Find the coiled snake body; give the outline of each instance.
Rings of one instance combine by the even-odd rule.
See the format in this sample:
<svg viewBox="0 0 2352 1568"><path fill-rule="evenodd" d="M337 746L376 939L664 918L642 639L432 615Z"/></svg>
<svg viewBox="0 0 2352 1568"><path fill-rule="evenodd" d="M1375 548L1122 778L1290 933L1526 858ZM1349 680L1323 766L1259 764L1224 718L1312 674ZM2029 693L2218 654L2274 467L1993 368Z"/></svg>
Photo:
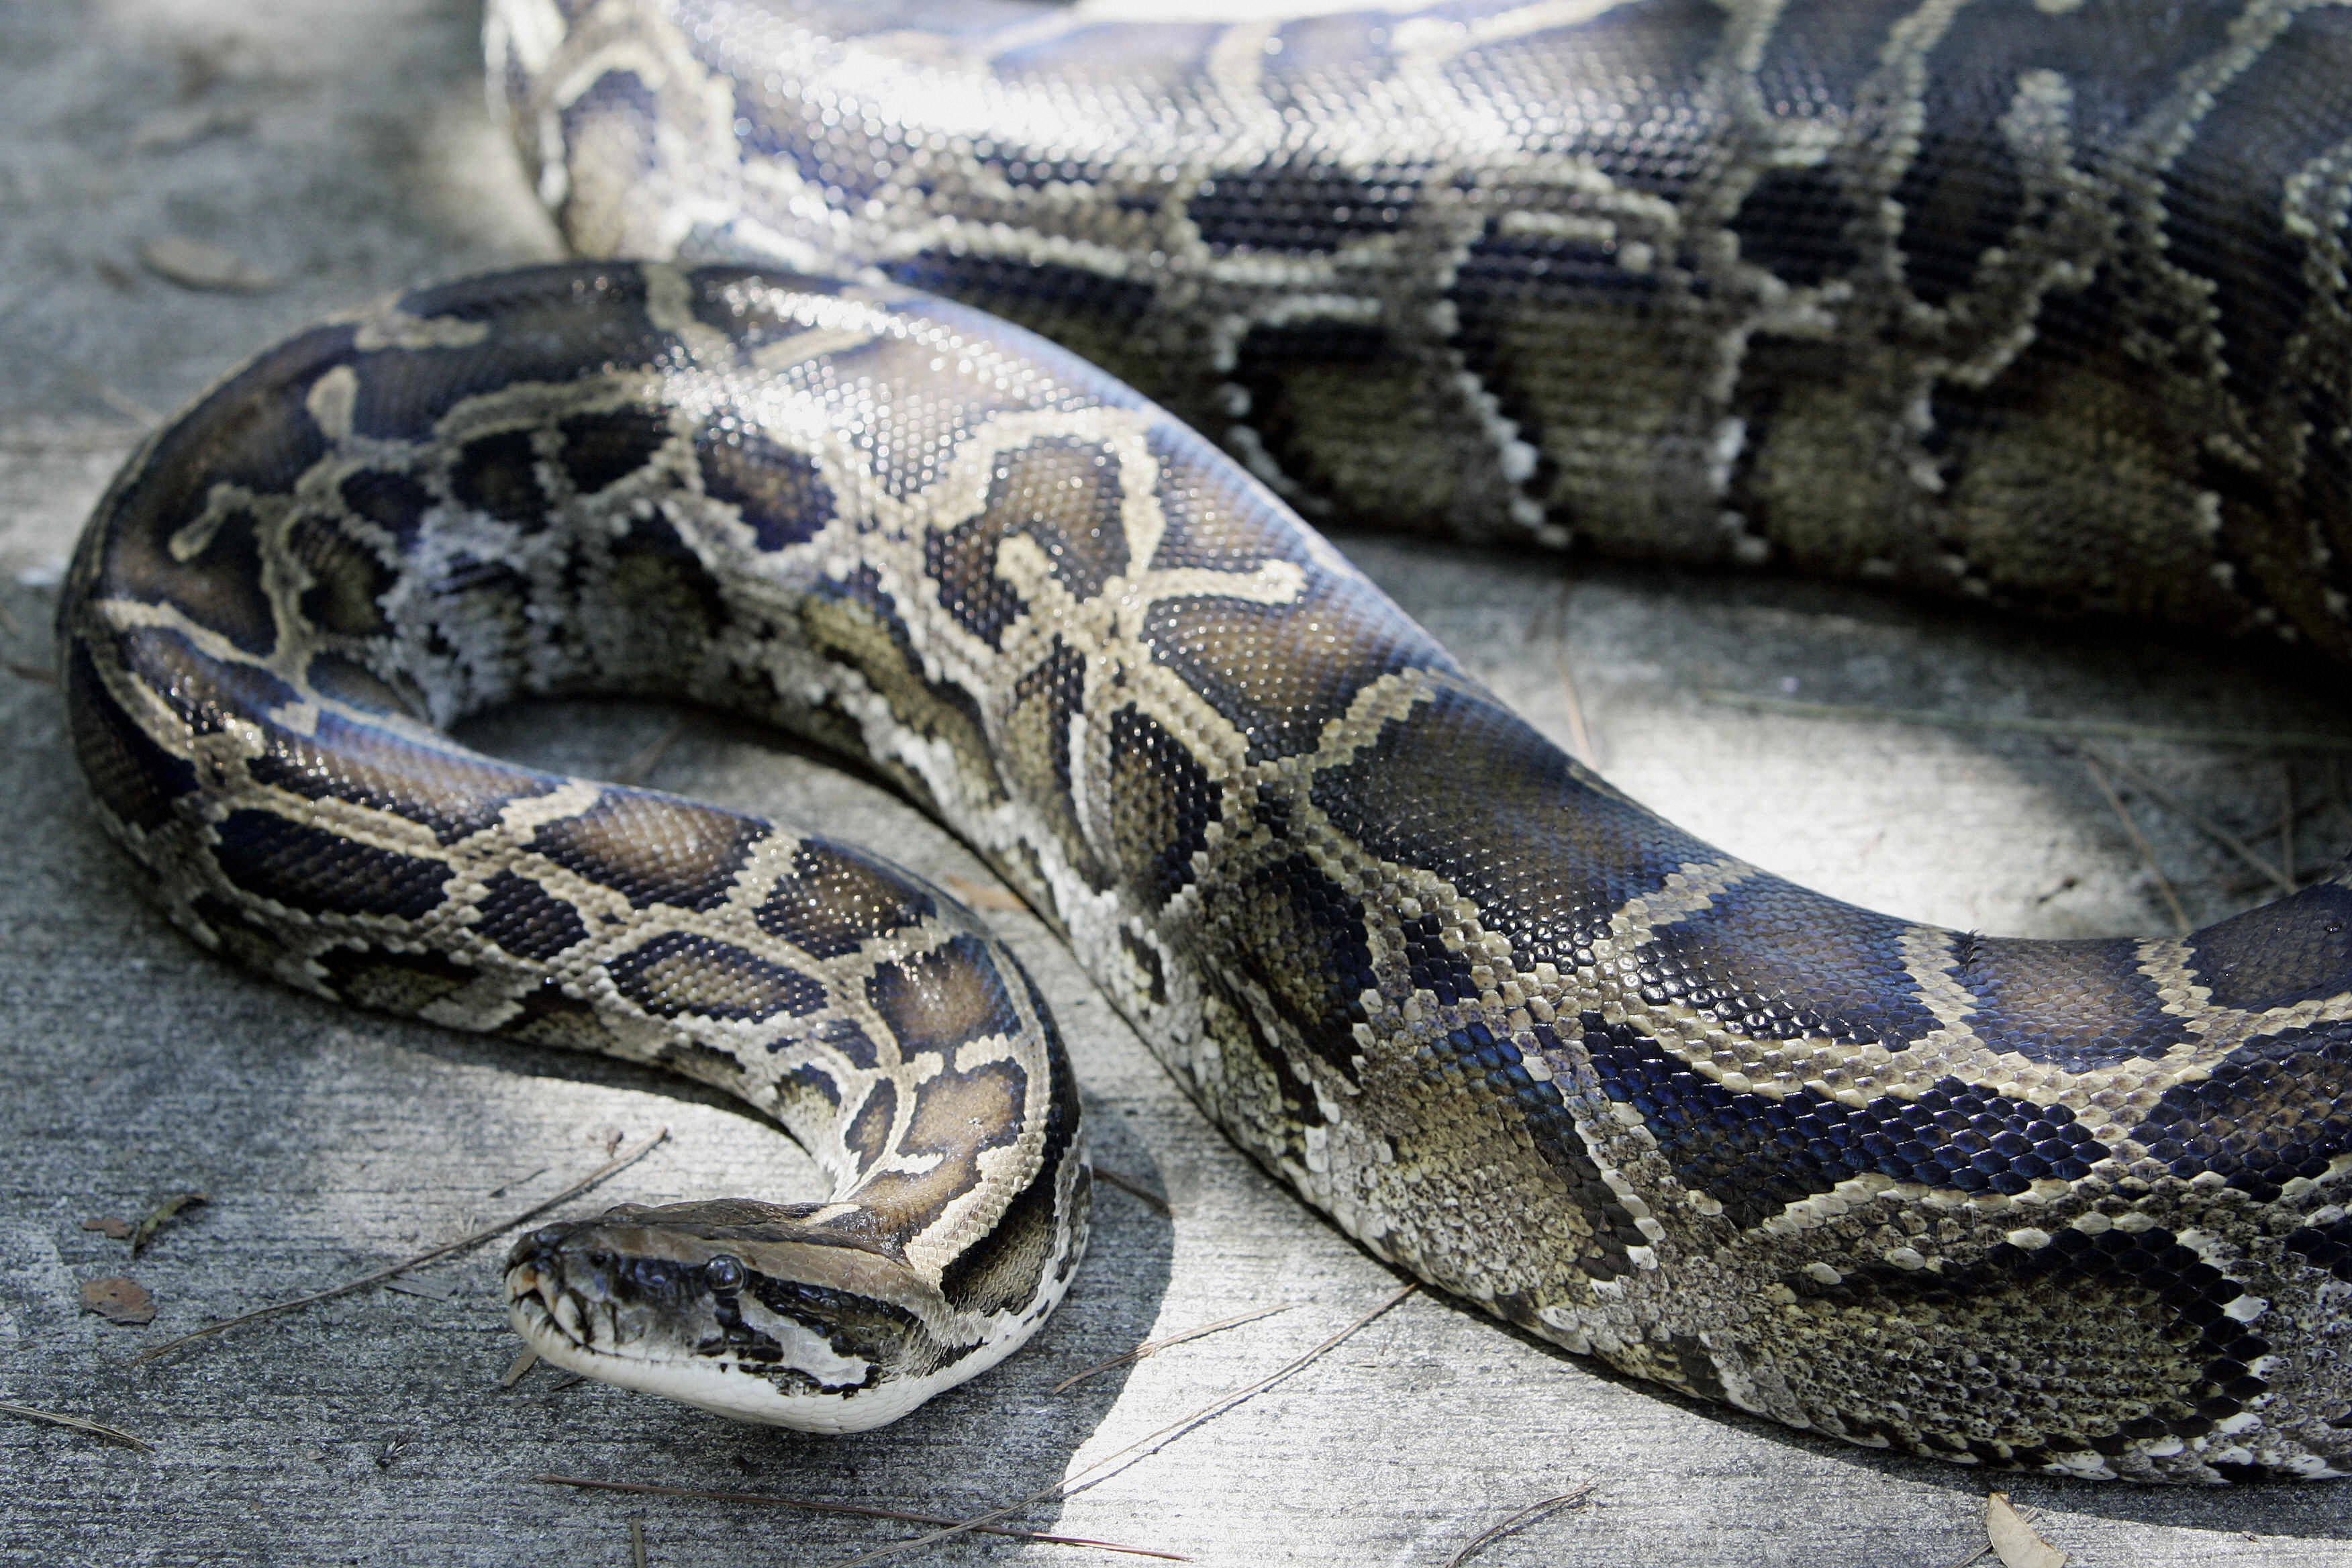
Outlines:
<svg viewBox="0 0 2352 1568"><path fill-rule="evenodd" d="M1573 1352L1806 1428L1957 1460L2163 1480L2352 1468L2352 877L2179 939L2023 942L1909 925L1810 893L1680 834L1564 757L1472 679L1276 498L1423 527L1837 571L2050 607L2122 608L2345 649L2337 539L2352 523L2346 205L2352 183L2352 9L2071 5L1484 5L1234 26L1114 25L1030 5L511 0L491 6L492 73L576 249L764 259L853 282L721 264L578 263L429 289L271 349L147 446L100 504L60 609L74 741L103 816L197 937L289 982L362 1005L676 1067L773 1111L835 1176L828 1202L627 1208L521 1243L508 1275L517 1327L560 1363L748 1418L835 1429L877 1425L1005 1354L1060 1299L1082 1247L1087 1192L1074 1087L1045 1007L1001 947L948 899L863 852L662 795L532 773L461 750L438 727L518 694L594 690L677 695L762 715L868 760L992 858L1236 1142L1376 1253ZM1256 477L1095 367L924 289L984 300L1100 358L1224 440Z"/></svg>

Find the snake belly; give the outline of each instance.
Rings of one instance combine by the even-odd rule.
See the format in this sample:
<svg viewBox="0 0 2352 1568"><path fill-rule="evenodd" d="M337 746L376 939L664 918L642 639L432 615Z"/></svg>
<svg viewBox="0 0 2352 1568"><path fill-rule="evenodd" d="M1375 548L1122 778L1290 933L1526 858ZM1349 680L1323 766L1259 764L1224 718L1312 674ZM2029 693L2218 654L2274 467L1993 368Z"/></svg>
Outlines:
<svg viewBox="0 0 2352 1568"><path fill-rule="evenodd" d="M1924 928L1820 898L1690 839L1580 769L1512 715L1327 547L1267 487L1322 495L1296 455L1342 426L1465 479L1441 521L1543 532L1582 515L1560 498L1577 410L1544 426L1462 348L1444 286L1403 298L1437 335L1424 353L1375 284L1370 307L1295 286L1367 249L1267 237L1324 221L1273 174L1227 203L1256 237L1201 242L1227 277L1270 279L1270 292L1193 289L1220 427L1256 479L1083 362L888 276L898 258L1014 258L933 279L1021 304L1084 343L1083 280L1117 274L1119 246L1066 234L1044 252L1003 215L940 208L929 234L854 235L860 287L740 268L582 264L413 294L266 353L142 453L107 500L61 611L77 751L115 831L203 940L307 987L370 1005L667 1063L773 1110L837 1175L833 1202L787 1210L748 1199L558 1226L516 1249L517 1325L566 1365L760 1420L840 1428L886 1420L1034 1328L1066 1281L1084 1221L1075 1103L1051 1025L971 921L870 857L640 791L530 774L454 748L435 728L479 705L541 690L669 693L770 718L866 758L982 850L1067 938L1202 1108L1244 1148L1378 1255L1568 1348L1676 1388L1843 1438L1962 1461L2142 1479L2335 1475L2352 1463L2352 887L2341 873L2283 901L2179 940L2015 942ZM829 37L769 6L493 6L494 59L576 244L806 246L778 213L838 231L837 189L859 214L951 186L955 159L877 105L940 60L985 86L1016 73L1002 29L1118 47L1035 11L975 5L964 33L907 30L922 7L871 7L898 53L833 51L869 85L808 121L910 154L831 163L814 132L778 172L782 79L703 58ZM1855 440L1909 386L1902 423L1956 457L1925 472L1955 489L1997 468L2009 494L2054 478L2063 508L2102 486L2072 470L2141 406L2096 364L2069 386L2095 392L2001 420L1937 423L1937 393L2029 364L2044 298L2091 291L2052 260L2018 287L2011 353L1934 360L1916 341L1870 396L1801 408L1825 384L1801 353L1782 356L1784 406L1643 429L1657 472L1739 488L1783 431L1834 430L1929 496L1913 448ZM2168 469L2134 493L2180 503L2203 555L2101 534L2109 597L2052 585L2050 601L2273 626L2331 647L2315 540L2339 519L2324 334L2289 334L2303 390L2304 511L2231 477L2283 449L2230 437L2189 443L2203 490ZM1601 202L1518 222L1496 205L1486 234L1608 292L1661 265L1678 299L1721 301L1680 250L1630 237L1641 212L1674 238L1680 189L1555 159L1540 184ZM1194 124L1157 205L1098 181L1076 152L1000 183L1097 238L1192 219L1215 123ZM1697 126L1750 192L1835 162L1709 122L1670 73L1625 78L1674 112L1591 123ZM1822 349L1831 373L1881 334L1839 321L1830 268L1729 338ZM1429 18L1477 44L1657 16L1661 7L1458 7ZM1225 87L1256 57L1315 58L1307 33L1207 29L1180 79ZM1969 14L1932 4L1840 58L1932 77L1935 42ZM1685 75L1737 80L1772 58L1775 14L1759 12L1731 47L1693 18ZM1853 538L1937 561L1957 534L1916 495ZM2030 550L1961 550L1958 578L2005 597L2059 569ZM2230 58L2241 75L2319 14L2252 6ZM1528 346L1573 362L1581 345L1532 283L1511 296ZM2296 603L2220 571L2249 540L2318 586ZM1682 305L1643 297L1691 385L1742 383L1721 354L1693 370ZM1331 338L1328 317L1378 330L1338 359L1296 350ZM1681 505L1625 492L1672 553ZM1418 215L1426 191L1487 190L1474 169L1370 210ZM1709 525L1781 547L1779 510ZM1797 562L1912 580L1880 553ZM1900 316L1948 346L1970 312ZM1372 415L1422 410L1419 447ZM2324 169L2289 193L2326 216ZM1769 239L1812 198L1759 213Z"/></svg>

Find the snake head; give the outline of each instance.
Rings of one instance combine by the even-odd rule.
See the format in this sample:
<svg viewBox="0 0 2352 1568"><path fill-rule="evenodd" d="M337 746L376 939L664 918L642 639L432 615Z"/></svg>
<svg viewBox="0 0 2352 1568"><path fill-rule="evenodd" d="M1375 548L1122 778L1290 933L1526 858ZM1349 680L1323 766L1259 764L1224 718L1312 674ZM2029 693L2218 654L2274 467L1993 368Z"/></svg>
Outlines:
<svg viewBox="0 0 2352 1568"><path fill-rule="evenodd" d="M828 1433L864 1430L885 1424L978 1368L961 1363L987 1346L950 1347L941 1332L950 1311L937 1287L923 1281L890 1244L810 1220L821 1205L782 1205L733 1200L649 1207L625 1205L596 1219L548 1226L524 1237L509 1254L506 1275L510 1322L541 1357L565 1369L743 1420Z"/></svg>

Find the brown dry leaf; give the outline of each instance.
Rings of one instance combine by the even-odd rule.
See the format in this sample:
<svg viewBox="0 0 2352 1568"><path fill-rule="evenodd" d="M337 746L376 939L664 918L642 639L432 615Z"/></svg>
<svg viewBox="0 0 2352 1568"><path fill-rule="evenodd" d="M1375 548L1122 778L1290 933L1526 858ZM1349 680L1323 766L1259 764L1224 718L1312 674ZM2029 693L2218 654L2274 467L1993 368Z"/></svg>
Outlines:
<svg viewBox="0 0 2352 1568"><path fill-rule="evenodd" d="M200 1192L184 1192L164 1199L144 1216L130 1237L133 1257L142 1253L159 1229L188 1207L208 1203L207 1195Z"/></svg>
<svg viewBox="0 0 2352 1568"><path fill-rule="evenodd" d="M1000 886L983 884L953 875L946 875L940 879L944 886L959 899L975 910L1013 912L1024 910L1028 906L1015 895Z"/></svg>
<svg viewBox="0 0 2352 1568"><path fill-rule="evenodd" d="M169 281L193 289L240 293L258 293L278 288L281 280L233 252L205 241L177 235L165 235L142 243L139 253L141 261L152 271Z"/></svg>
<svg viewBox="0 0 2352 1568"><path fill-rule="evenodd" d="M79 1223L82 1230L102 1234L110 1239L126 1240L131 1236L131 1227L128 1222L119 1217L108 1216L84 1219Z"/></svg>
<svg viewBox="0 0 2352 1568"><path fill-rule="evenodd" d="M144 1288L128 1277L113 1277L85 1282L79 1289L84 1310L98 1312L115 1323L127 1326L143 1326L152 1321L157 1312L152 1299Z"/></svg>
<svg viewBox="0 0 2352 1568"><path fill-rule="evenodd" d="M2007 1493L1994 1492L1988 1496L1986 1529L1993 1551L2005 1568L2064 1568L2069 1555L2050 1545L2032 1528L2011 1505Z"/></svg>

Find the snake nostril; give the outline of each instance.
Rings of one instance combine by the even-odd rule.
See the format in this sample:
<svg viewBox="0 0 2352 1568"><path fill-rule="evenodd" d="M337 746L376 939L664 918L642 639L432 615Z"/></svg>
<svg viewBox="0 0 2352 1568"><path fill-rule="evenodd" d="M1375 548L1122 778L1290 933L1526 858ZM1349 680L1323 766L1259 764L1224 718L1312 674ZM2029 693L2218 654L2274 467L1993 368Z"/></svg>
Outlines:
<svg viewBox="0 0 2352 1568"><path fill-rule="evenodd" d="M566 1227L556 1226L542 1228L535 1232L528 1238L530 1243L541 1247L551 1247L560 1244L565 1237L568 1232Z"/></svg>
<svg viewBox="0 0 2352 1568"><path fill-rule="evenodd" d="M744 1273L741 1264L731 1257L721 1255L709 1259L703 1267L704 1279L710 1289L725 1291L738 1289L743 1282Z"/></svg>

